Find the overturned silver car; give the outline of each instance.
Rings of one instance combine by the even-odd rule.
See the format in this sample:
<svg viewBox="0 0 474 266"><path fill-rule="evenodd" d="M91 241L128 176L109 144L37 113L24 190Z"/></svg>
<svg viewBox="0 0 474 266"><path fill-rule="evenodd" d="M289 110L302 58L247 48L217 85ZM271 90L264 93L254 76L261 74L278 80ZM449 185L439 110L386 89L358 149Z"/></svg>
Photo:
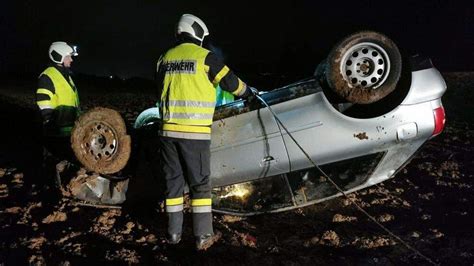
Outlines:
<svg viewBox="0 0 474 266"><path fill-rule="evenodd" d="M358 32L347 37L334 47L327 58L320 63L313 76L290 85L263 93L253 102L239 100L217 107L212 128L211 157L211 177L213 188L213 209L218 212L246 215L268 212L278 212L309 205L336 197L342 194L328 178L346 193L353 192L384 181L395 176L426 141L442 132L445 121L445 115L441 100L446 88L444 80L428 58L413 55L402 65L402 58L395 44L384 35L373 32ZM86 169L112 179L133 178L120 171L136 159L130 151L135 141L133 133L131 140L124 130L124 124L117 123L110 115L89 115L102 112L99 107L80 118L73 131L72 144L76 156ZM160 126L158 108L151 108L138 115L133 130L153 132Z"/></svg>

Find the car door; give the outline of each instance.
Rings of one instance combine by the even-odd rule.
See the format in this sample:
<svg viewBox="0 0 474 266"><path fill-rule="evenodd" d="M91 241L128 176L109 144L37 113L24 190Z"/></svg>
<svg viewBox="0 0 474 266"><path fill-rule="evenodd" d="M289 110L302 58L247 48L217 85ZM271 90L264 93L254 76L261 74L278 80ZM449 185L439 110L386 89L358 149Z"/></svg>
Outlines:
<svg viewBox="0 0 474 266"><path fill-rule="evenodd" d="M211 155L211 178L213 186L221 186L271 176L289 171L289 160L280 130L276 122L268 108L252 107L247 105L246 101L240 100L221 107L217 109L212 128Z"/></svg>

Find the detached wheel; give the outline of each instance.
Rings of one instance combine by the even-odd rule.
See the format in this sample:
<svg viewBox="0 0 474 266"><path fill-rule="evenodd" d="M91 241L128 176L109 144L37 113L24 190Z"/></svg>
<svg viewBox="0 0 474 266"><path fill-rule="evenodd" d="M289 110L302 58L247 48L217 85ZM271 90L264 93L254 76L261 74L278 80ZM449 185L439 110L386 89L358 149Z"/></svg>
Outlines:
<svg viewBox="0 0 474 266"><path fill-rule="evenodd" d="M126 165L130 157L131 149L131 140L130 136L126 134L126 126L123 119L117 111L106 108L96 107L81 115L76 122L71 134L71 144L75 155L78 160L87 170L103 174L113 174L123 169Z"/></svg>
<svg viewBox="0 0 474 266"><path fill-rule="evenodd" d="M401 74L402 65L402 61L400 53L394 42L384 35L376 32L368 31L363 31L351 35L347 37L334 47L328 56L325 74L328 85L334 92L349 102L360 104L367 104L375 102L383 98L389 94L395 89Z"/></svg>

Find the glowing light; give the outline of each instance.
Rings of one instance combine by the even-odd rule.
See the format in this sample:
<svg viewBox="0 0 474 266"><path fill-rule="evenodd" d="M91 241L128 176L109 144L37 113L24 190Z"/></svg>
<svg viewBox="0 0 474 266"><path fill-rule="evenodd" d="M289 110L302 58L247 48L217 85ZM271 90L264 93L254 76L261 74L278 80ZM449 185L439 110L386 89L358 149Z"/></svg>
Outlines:
<svg viewBox="0 0 474 266"><path fill-rule="evenodd" d="M235 184L237 185L233 185L226 187L224 191L226 192L225 194L219 197L220 198L222 199L230 197L236 197L242 199L240 200L245 200L246 197L252 192L252 188L250 185L246 184Z"/></svg>

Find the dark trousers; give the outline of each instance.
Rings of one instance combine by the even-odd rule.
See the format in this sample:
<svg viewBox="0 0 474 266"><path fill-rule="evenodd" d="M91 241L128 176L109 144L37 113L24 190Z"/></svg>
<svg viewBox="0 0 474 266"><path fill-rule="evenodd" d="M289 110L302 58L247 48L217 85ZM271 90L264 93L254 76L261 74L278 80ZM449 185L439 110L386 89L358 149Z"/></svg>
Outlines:
<svg viewBox="0 0 474 266"><path fill-rule="evenodd" d="M195 236L213 233L211 205L211 186L209 178L210 174L210 140L195 140L161 137L160 141L163 169L166 181L166 199L176 199L183 197L185 182L188 184L192 200L198 204L209 201L209 205L203 206L193 206L193 231ZM172 234L181 233L183 220L183 211L175 211L169 212L167 209L169 218L168 223L168 233Z"/></svg>
<svg viewBox="0 0 474 266"><path fill-rule="evenodd" d="M53 156L55 160L59 161L63 160L67 160L71 162L75 162L76 160L75 156L72 149L70 140L71 136L43 136L43 144L48 153Z"/></svg>

